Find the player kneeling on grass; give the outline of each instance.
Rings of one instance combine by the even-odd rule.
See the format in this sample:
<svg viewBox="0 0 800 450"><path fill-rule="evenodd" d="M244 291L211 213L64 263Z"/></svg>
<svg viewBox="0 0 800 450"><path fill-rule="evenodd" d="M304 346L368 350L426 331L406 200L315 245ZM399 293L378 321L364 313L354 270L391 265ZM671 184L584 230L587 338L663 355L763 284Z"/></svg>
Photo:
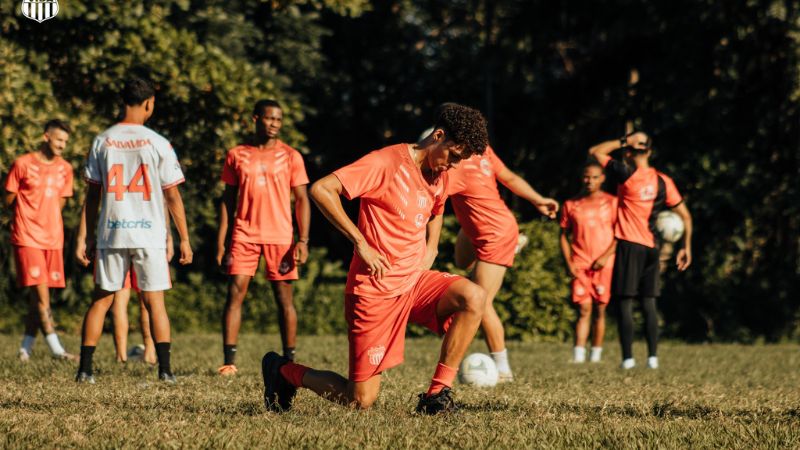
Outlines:
<svg viewBox="0 0 800 450"><path fill-rule="evenodd" d="M297 315L294 305L292 281L298 279L298 266L306 262L308 255L310 216L310 203L307 191L308 179L301 154L278 138L282 125L283 111L275 100L260 100L255 105L252 117L255 127L255 133L247 144L238 145L228 151L222 173L222 180L225 184L219 220L217 263L231 276L223 319L223 351L224 363L217 371L222 376L237 374L235 359L243 304L249 284L256 272L262 253L266 261L266 277L270 281L277 306L284 357L294 360L296 341ZM293 196L299 239L293 243L292 213Z"/></svg>
<svg viewBox="0 0 800 450"><path fill-rule="evenodd" d="M593 160L583 167L583 179L584 189L579 196L564 203L560 224L562 230L560 238L561 250L572 278L572 300L579 310L579 317L576 325L573 361L582 364L586 359L586 345L589 335L593 304L595 305L594 332L590 357L590 362L600 362L605 330L605 311L610 299L616 242L614 235L617 213L617 198L600 190L605 178L602 166Z"/></svg>
<svg viewBox="0 0 800 450"><path fill-rule="evenodd" d="M270 351L262 360L266 407L278 410L290 409L297 387L305 387L332 401L365 409L370 407L378 397L382 372L402 363L404 356L404 340L408 321L420 324L444 336L439 360L428 392L419 395L418 412L433 414L455 410L450 389L461 361L480 324L485 305L486 293L481 287L462 277L425 269L427 258L438 243L447 188L447 171L461 160L485 151L487 143L486 121L478 110L455 104L443 108L436 120L435 131L417 144L398 144L374 151L314 183L311 196L327 218L353 243L355 248L346 286L345 309L349 338L349 374L347 378L333 372L316 370L291 362ZM349 200L360 198L358 227L347 217L341 201L342 194Z"/></svg>
<svg viewBox="0 0 800 450"><path fill-rule="evenodd" d="M14 249L18 284L28 296L28 314L25 321L25 333L19 352L20 361L25 361L29 359L37 333L41 330L54 357L73 360L77 357L65 351L56 333L50 307L50 288L65 288L63 257L64 235L62 217L62 211L67 199L73 195L73 174L71 165L61 157L69 138L70 128L66 123L59 120L51 120L44 126L44 139L38 150L24 155L15 160L5 184L6 193L5 200L6 205L13 208L11 243Z"/></svg>
<svg viewBox="0 0 800 450"><path fill-rule="evenodd" d="M191 264L192 256L182 199L177 187L184 179L175 151L166 139L144 125L154 111L155 91L150 83L139 78L131 78L126 83L122 95L125 105L125 120L103 132L95 139L88 157L85 177L88 183L83 218L86 223L86 240L77 242L76 257L85 266L89 265L97 237L95 263L95 288L91 305L84 318L80 364L76 381L93 383L92 356L101 335L105 317L114 300L114 292L121 290L129 272L133 270L152 323L152 329L159 366L159 380L171 383L176 382L170 367L170 325L164 302L164 291L172 286L166 252L166 225L164 207L165 202L180 236L180 264ZM98 221L98 208L101 204L101 208Z"/></svg>
<svg viewBox="0 0 800 450"><path fill-rule="evenodd" d="M656 218L659 212L667 208L674 210L684 220L685 228L683 247L678 252L676 260L678 271L685 271L691 263L691 245L692 223L690 214L672 179L650 166L649 159L652 153L652 142L649 136L642 132L635 132L616 140L603 142L592 147L588 152L604 166L607 173L617 185L618 215L615 231L617 244L612 285L612 294L620 309L619 332L623 356L622 369L635 368L635 361L632 354L633 326L632 308L634 299L639 298L644 309L648 356L648 368L658 369L657 347L658 335L658 316L656 308L656 300L660 293L659 260L659 236L655 229ZM622 161L613 160L610 153L621 148L623 155Z"/></svg>

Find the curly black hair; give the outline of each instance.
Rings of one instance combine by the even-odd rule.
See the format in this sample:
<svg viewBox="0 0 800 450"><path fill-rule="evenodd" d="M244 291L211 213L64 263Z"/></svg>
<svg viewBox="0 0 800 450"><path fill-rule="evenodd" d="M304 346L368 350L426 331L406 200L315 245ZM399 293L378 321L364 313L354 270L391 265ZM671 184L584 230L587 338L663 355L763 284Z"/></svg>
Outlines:
<svg viewBox="0 0 800 450"><path fill-rule="evenodd" d="M438 128L444 130L446 136L457 144L464 145L464 151L463 156L466 158L476 154L483 155L488 144L488 139L487 122L481 112L476 109L454 103L446 103L441 105L437 108L434 128Z"/></svg>

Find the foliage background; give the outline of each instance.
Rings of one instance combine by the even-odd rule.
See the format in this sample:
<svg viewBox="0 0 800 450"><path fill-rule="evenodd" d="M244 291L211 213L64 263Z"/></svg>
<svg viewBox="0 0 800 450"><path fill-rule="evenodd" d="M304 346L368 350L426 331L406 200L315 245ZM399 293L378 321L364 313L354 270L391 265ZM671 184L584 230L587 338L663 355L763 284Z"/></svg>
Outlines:
<svg viewBox="0 0 800 450"><path fill-rule="evenodd" d="M506 163L544 193L563 200L578 192L577 171L590 145L622 134L627 120L655 135L657 166L674 177L696 219L695 264L687 274L667 273L662 307L667 334L691 340L778 340L797 337L800 332L800 196L797 178L800 173L798 34L798 5L795 1L611 0L575 3L540 0L372 1L361 0L249 1L156 0L128 2L62 1L58 17L40 24L21 17L17 0L0 0L0 167L4 175L15 157L37 146L43 123L50 117L68 118L75 130L65 156L79 172L91 138L116 120L120 106L114 94L128 71L148 71L158 84L157 112L149 125L172 140L190 181L182 187L197 257L192 267L175 269L175 288L168 295L176 329L218 329L226 282L212 262L219 171L225 150L247 135L250 106L261 97L279 98L287 115L282 137L303 152L312 180L368 151L393 142L414 140L429 123L432 109L442 101L458 101L481 108L489 118L493 145ZM510 274L498 301L512 338L566 338L572 316L556 241L557 227L540 222L532 207L507 194L506 200L519 214L533 241ZM341 290L350 247L315 211L312 221L314 253L297 288L302 333L325 333L343 330ZM65 209L69 285L53 302L63 328L77 330L92 282L71 260L71 246L84 185L76 176L76 196ZM0 243L0 331L18 330L25 303L15 286L8 238L10 211L3 209ZM266 284L258 276L245 314L247 330L275 330L274 310ZM447 241L438 264L447 266ZM634 68L640 77L632 86L628 77Z"/></svg>

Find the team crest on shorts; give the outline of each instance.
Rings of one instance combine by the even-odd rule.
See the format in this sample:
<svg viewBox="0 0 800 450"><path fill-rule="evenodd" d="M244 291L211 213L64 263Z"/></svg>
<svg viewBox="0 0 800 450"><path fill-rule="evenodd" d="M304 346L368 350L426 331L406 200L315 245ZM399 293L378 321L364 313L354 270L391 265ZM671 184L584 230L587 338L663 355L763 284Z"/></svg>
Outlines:
<svg viewBox="0 0 800 450"><path fill-rule="evenodd" d="M59 11L59 5L57 0L23 0L21 4L21 11L24 16L39 23L56 17Z"/></svg>
<svg viewBox="0 0 800 450"><path fill-rule="evenodd" d="M38 266L34 266L29 269L29 275L34 278L38 278L41 274L41 270Z"/></svg>
<svg viewBox="0 0 800 450"><path fill-rule="evenodd" d="M586 292L583 286L579 284L578 284L575 289L575 291L576 295L581 296L586 294Z"/></svg>
<svg viewBox="0 0 800 450"><path fill-rule="evenodd" d="M284 260L283 260L280 265L278 270L280 274L284 275L288 273L291 269L291 265L288 261Z"/></svg>
<svg viewBox="0 0 800 450"><path fill-rule="evenodd" d="M596 284L595 289L598 295L603 295L605 291L605 287L602 285L597 285Z"/></svg>
<svg viewBox="0 0 800 450"><path fill-rule="evenodd" d="M385 354L385 347L381 345L381 346L372 347L368 349L367 353L370 364L374 366L378 366L384 358Z"/></svg>
<svg viewBox="0 0 800 450"><path fill-rule="evenodd" d="M52 272L51 273L51 279L54 281L58 281L61 279L61 275L59 272L55 271L54 271Z"/></svg>

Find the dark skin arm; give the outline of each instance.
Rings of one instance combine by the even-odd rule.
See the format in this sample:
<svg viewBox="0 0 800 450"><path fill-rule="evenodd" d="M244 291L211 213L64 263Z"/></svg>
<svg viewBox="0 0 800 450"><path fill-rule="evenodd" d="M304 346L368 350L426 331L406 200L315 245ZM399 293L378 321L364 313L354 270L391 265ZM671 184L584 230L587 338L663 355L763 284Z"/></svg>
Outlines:
<svg viewBox="0 0 800 450"><path fill-rule="evenodd" d="M164 190L165 200L177 230L180 237L180 253L179 264L186 265L191 263L193 258L193 254L189 240L189 236L184 207L180 193L177 186L174 186Z"/></svg>
<svg viewBox="0 0 800 450"><path fill-rule="evenodd" d="M679 271L685 271L691 265L692 259L692 252L691 241L693 230L693 223L691 215L684 201L683 202L671 209L682 218L685 228L683 239L683 247L678 251L676 259L677 267Z"/></svg>
<svg viewBox="0 0 800 450"><path fill-rule="evenodd" d="M235 217L235 212L238 196L238 187L230 184L225 184L225 188L220 205L219 216L219 224L217 242L217 251L216 260L218 265L222 267L226 252L227 254L230 238L230 232L233 228L233 221Z"/></svg>
<svg viewBox="0 0 800 450"><path fill-rule="evenodd" d="M308 244L310 229L310 201L308 195L307 185L293 186L292 191L295 200L294 205L299 237L298 241L295 245L293 254L295 262L302 265L307 261L308 255Z"/></svg>
<svg viewBox="0 0 800 450"><path fill-rule="evenodd" d="M88 183L86 191L86 195L82 210L76 246L76 257L79 263L85 267L89 265L94 256L95 244L95 227L86 224L97 224L98 210L102 194L101 186L93 183Z"/></svg>

